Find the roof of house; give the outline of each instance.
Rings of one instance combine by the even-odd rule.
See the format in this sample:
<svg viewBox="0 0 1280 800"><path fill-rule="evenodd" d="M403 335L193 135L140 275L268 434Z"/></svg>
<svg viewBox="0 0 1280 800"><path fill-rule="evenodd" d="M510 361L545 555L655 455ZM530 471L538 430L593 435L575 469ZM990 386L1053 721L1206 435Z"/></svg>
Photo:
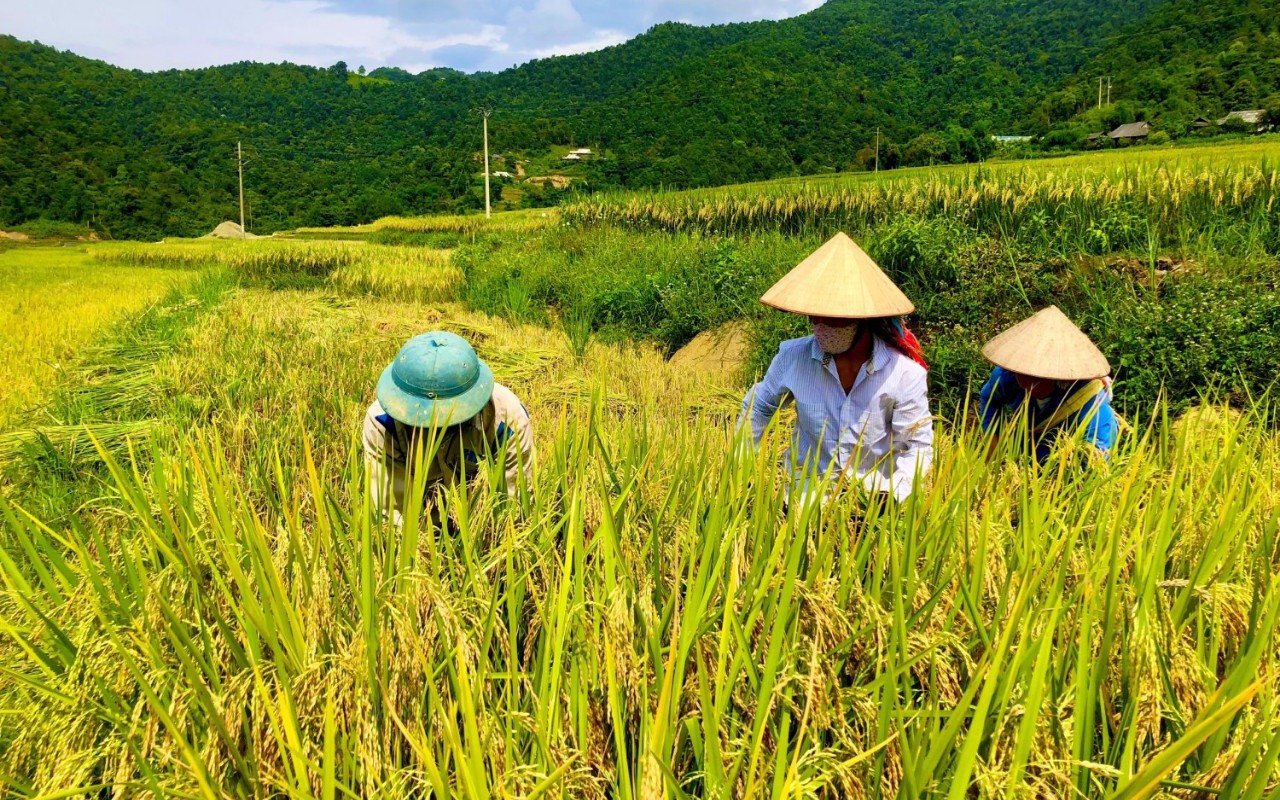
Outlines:
<svg viewBox="0 0 1280 800"><path fill-rule="evenodd" d="M1233 111L1217 121L1217 124L1221 125L1232 119L1239 119L1246 123L1257 125L1262 124L1266 113L1263 109L1255 109L1253 110L1247 110Z"/></svg>
<svg viewBox="0 0 1280 800"><path fill-rule="evenodd" d="M563 157L562 160L581 160L581 154L571 152Z"/></svg>
<svg viewBox="0 0 1280 800"><path fill-rule="evenodd" d="M570 151L575 154L584 155L588 155L592 154L592 150L589 148L580 148Z"/></svg>
<svg viewBox="0 0 1280 800"><path fill-rule="evenodd" d="M1148 122L1143 121L1120 125L1108 134L1109 137L1114 139L1135 138L1141 138L1150 134L1150 126Z"/></svg>

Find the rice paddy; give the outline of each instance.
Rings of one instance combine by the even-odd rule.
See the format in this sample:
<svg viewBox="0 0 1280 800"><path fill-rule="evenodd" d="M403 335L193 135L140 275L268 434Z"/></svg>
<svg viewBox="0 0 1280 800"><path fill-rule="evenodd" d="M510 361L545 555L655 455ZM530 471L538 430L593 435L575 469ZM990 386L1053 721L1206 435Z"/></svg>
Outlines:
<svg viewBox="0 0 1280 800"><path fill-rule="evenodd" d="M153 269L134 264L101 269L89 269L85 248L49 247L17 247L0 252L0 387L0 430L24 407L35 406L91 337L123 312L139 308L161 297L173 283L182 281L185 273L172 269Z"/></svg>
<svg viewBox="0 0 1280 800"><path fill-rule="evenodd" d="M1017 238L1038 238L1048 245L1085 253L1107 253L1136 247L1194 241L1198 235L1219 233L1218 229L1240 223L1242 236L1275 239L1276 198L1280 191L1280 146L1255 160L1227 158L1213 165L1197 158L1167 162L1151 160L1005 164L871 178L860 176L841 181L781 182L685 192L603 195L565 209L562 216L571 223L650 227L670 231L694 230L729 233L774 229L794 233L881 224L898 217L954 219L968 226Z"/></svg>
<svg viewBox="0 0 1280 800"><path fill-rule="evenodd" d="M1207 400L1177 415L1156 396L1134 408L1112 461L1083 472L1072 441L1044 468L1032 466L1016 437L1003 438L993 454L964 407L940 420L934 472L905 504L879 505L848 491L825 506L790 501L780 459L790 421L783 418L758 451L743 445L733 428L744 383L671 365L652 341L605 341L566 318L553 326L482 313L464 303L475 271L437 250L362 243L251 241L98 246L82 270L177 269L200 277L123 320L48 388L49 429L20 429L0 451L0 792L13 797L612 797L1193 797L1276 798L1280 790L1280 441L1268 403ZM508 498L496 463L396 531L374 515L360 455L359 425L378 374L408 336L437 327L463 334L531 411L539 457L532 491ZM1258 213L1261 180L1224 200L1220 218ZM490 242L498 258L539 244L519 235ZM571 266L591 266L569 237Z"/></svg>

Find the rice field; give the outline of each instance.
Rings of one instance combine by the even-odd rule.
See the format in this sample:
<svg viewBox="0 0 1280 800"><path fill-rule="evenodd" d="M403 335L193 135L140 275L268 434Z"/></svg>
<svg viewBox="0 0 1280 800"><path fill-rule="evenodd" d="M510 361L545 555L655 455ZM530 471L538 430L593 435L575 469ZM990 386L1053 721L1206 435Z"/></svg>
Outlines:
<svg viewBox="0 0 1280 800"><path fill-rule="evenodd" d="M1031 162L1015 162L769 182L691 191L603 194L562 209L566 222L728 234L777 229L791 234L865 228L903 217L953 219L967 226L1022 240L1035 240L1064 252L1100 254L1128 249L1193 243L1201 236L1239 238L1242 249L1277 241L1276 198L1280 191L1280 139L1261 144L1148 151L1139 147L1134 158L1122 158L1124 151Z"/></svg>
<svg viewBox="0 0 1280 800"><path fill-rule="evenodd" d="M179 269L218 268L229 270L245 282L263 284L279 288L299 284L329 288L341 292L395 297L426 302L452 298L462 274L450 264L450 251L352 242L307 242L267 240L234 241L182 241L154 244L109 244L96 247L91 255L96 261L114 264L131 264Z"/></svg>
<svg viewBox="0 0 1280 800"><path fill-rule="evenodd" d="M77 351L121 314L140 308L162 296L171 286L187 277L183 272L171 268L155 269L134 264L89 270L85 248L23 246L0 250L0 388L0 431L24 408L37 406L39 401L59 379L62 371L72 362Z"/></svg>
<svg viewBox="0 0 1280 800"><path fill-rule="evenodd" d="M885 506L848 491L825 506L792 501L779 461L791 422L784 417L756 451L734 430L743 384L670 364L651 342L604 342L567 320L548 326L480 313L460 302L468 275L442 252L349 242L253 242L101 246L81 266L89 272L145 263L199 277L134 316L57 380L46 398L53 425L16 432L0 443L0 780L5 797L424 797L775 797L1277 798L1280 789L1280 436L1269 405L1209 400L1176 415L1156 397L1126 413L1130 424L1110 462L1082 472L1073 441L1043 468L1033 466L1017 437L1003 437L993 453L965 408L939 420L934 471L907 503ZM483 464L471 487L455 487L397 531L374 514L360 451L359 426L380 371L409 336L438 327L463 334L530 410L539 458L531 491L505 497L501 464Z"/></svg>
<svg viewBox="0 0 1280 800"><path fill-rule="evenodd" d="M557 224L560 217L555 209L533 209L498 213L487 219L481 214L409 217L397 216L384 217L366 225L337 228L301 228L295 232L300 235L363 235L382 232L415 233L439 233L472 236L478 233L529 233Z"/></svg>

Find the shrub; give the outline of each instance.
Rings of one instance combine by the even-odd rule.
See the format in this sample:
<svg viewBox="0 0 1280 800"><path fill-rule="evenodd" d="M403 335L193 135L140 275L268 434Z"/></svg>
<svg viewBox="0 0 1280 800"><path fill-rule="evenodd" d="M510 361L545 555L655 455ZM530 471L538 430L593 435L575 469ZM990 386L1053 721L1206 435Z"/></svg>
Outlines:
<svg viewBox="0 0 1280 800"><path fill-rule="evenodd" d="M88 236L92 232L85 224L44 219L39 219L17 225L14 230L36 239L76 239Z"/></svg>

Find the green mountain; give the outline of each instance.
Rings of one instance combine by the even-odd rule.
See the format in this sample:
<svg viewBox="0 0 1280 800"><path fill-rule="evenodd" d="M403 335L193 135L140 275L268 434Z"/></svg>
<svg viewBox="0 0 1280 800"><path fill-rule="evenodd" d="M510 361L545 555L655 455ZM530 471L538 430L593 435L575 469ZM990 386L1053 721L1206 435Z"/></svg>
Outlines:
<svg viewBox="0 0 1280 800"><path fill-rule="evenodd" d="M988 133L1045 129L1044 98L1088 84L1089 70L1110 69L1118 41L1132 41L1147 24L1164 24L1180 0L833 0L809 14L788 20L702 27L665 23L622 45L593 53L535 61L497 74L468 75L438 68L416 76L391 68L355 76L341 63L328 68L242 63L205 69L142 74L0 35L0 226L43 217L87 222L119 238L201 233L236 213L236 141L244 141L250 213L253 230L361 222L386 214L465 209L482 203L476 188L479 105L493 108L491 149L498 153L542 153L555 143L605 147L611 158L590 166L588 187L711 185L853 166L865 161L877 127L882 131L882 164L973 159L985 153ZM1183 42L1192 60L1200 57L1199 45ZM1255 65L1256 86L1271 85Z"/></svg>

